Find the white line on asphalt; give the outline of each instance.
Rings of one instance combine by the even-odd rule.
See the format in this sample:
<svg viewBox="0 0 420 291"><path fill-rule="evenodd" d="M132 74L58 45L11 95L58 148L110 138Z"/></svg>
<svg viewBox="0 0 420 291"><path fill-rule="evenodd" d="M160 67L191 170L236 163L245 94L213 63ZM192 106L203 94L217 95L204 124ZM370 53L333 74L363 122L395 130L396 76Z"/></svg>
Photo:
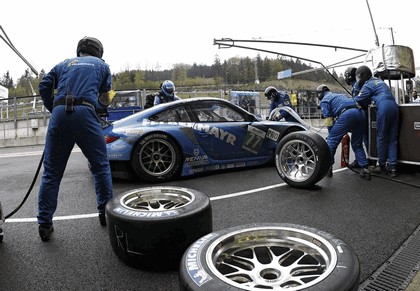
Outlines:
<svg viewBox="0 0 420 291"><path fill-rule="evenodd" d="M64 220L71 220L87 218L98 217L98 213L95 213L91 214L86 214L76 215L62 216L58 216L53 218L53 221ZM37 218L10 218L5 221L7 222L36 222L37 220Z"/></svg>
<svg viewBox="0 0 420 291"><path fill-rule="evenodd" d="M34 151L32 152L26 152L14 153L0 154L0 158L21 157L30 156L35 156L40 155L38 156L42 155L43 151ZM82 151L78 148L74 149L73 148L72 152L80 152Z"/></svg>
<svg viewBox="0 0 420 291"><path fill-rule="evenodd" d="M244 191L228 194L227 194L209 198L213 201L225 199L252 194L259 192L277 188L288 185L285 182L280 184L276 184L272 185ZM93 213L91 214L72 215L66 216L57 216L53 218L53 221L64 220L71 220L87 218L98 217L98 213ZM8 222L35 222L38 220L35 218L10 218L5 221ZM346 168L334 169L334 173L343 171L348 169Z"/></svg>

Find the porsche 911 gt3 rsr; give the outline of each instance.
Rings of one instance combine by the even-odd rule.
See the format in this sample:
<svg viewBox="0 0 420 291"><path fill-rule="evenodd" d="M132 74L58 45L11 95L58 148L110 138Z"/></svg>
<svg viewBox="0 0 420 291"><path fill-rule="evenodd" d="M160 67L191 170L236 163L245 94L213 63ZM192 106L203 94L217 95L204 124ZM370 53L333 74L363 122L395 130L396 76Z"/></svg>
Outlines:
<svg viewBox="0 0 420 291"><path fill-rule="evenodd" d="M274 162L277 146L284 137L291 133L300 133L300 136L312 136L303 124L291 122L262 120L224 99L204 97L186 99L158 105L134 114L104 127L104 134L107 145L107 151L113 177L124 177L126 173L133 173L141 179L150 182L167 181L182 176L188 176L213 171L262 165ZM282 152L278 158L282 164L274 163L282 168L282 179L296 186L316 183L323 174L316 169L317 157L312 144L306 140L292 138L290 142L286 144L287 150ZM316 176L307 182L314 172Z"/></svg>

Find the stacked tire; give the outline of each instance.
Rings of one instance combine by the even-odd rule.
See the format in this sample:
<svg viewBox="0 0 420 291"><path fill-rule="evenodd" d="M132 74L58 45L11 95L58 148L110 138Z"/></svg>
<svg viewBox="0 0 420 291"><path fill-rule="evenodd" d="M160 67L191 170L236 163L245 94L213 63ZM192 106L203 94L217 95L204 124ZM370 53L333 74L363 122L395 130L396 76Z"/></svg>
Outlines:
<svg viewBox="0 0 420 291"><path fill-rule="evenodd" d="M107 227L112 248L114 252L120 260L133 267L152 270L168 270L178 268L182 256L185 251L194 241L207 234L212 232L212 211L209 197L198 191L186 188L170 187L148 187L127 191L115 197L107 203L106 212Z"/></svg>

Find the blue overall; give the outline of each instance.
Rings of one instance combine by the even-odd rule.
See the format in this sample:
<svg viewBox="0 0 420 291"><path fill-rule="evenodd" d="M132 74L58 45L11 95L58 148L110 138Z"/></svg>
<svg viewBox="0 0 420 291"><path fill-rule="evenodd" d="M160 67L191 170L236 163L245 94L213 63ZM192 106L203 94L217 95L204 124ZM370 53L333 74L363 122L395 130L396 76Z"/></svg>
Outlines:
<svg viewBox="0 0 420 291"><path fill-rule="evenodd" d="M276 98L272 99L269 110L270 113L276 108L280 106L287 106L294 110L295 110L291 102L290 96L287 94L279 91L277 94ZM286 111L280 109L279 113L281 117L282 118L283 118L287 121L297 122L297 120Z"/></svg>
<svg viewBox="0 0 420 291"><path fill-rule="evenodd" d="M365 123L366 128L364 137L363 138L363 143L365 147L366 151L368 151L369 147L368 128L369 130L368 117L368 112L367 108L363 108L365 114L366 120L366 125ZM358 82L354 81L352 85L352 96L353 98L358 95L361 89L361 88Z"/></svg>
<svg viewBox="0 0 420 291"><path fill-rule="evenodd" d="M85 56L65 60L65 61L55 66L42 80L39 85L39 91L45 106L51 113L51 118L49 122L44 152L44 169L38 196L38 224L51 225L54 213L57 207L57 201L60 184L71 152L75 144L79 146L82 152L89 161L94 179L94 184L97 200L97 208L99 212L104 212L106 203L111 199L113 194L111 173L106 150L106 146L99 118L97 116L94 107L98 106L98 93L108 92L111 88L111 74L108 65L101 59L90 56ZM82 105L75 105L72 112L66 112L65 105L61 105L67 94L72 94L75 100L83 100L94 106ZM54 88L57 88L57 94L53 96ZM54 103L59 104L54 107Z"/></svg>
<svg viewBox="0 0 420 291"><path fill-rule="evenodd" d="M331 117L336 120L332 126L328 126L328 131L329 133L327 141L330 150L331 160L331 164L334 164L334 158L337 148L345 134L351 131L351 146L355 154L357 162L361 167L366 168L368 165L368 161L362 145L363 137L365 133L365 113L357 108L354 100L345 95L328 92L326 92L320 103L320 105L324 118Z"/></svg>
<svg viewBox="0 0 420 291"><path fill-rule="evenodd" d="M170 102L178 100L180 100L180 98L174 94L175 95L169 96L167 96L161 91L155 96L154 101L154 105L158 105L158 104Z"/></svg>
<svg viewBox="0 0 420 291"><path fill-rule="evenodd" d="M366 107L372 102L375 103L377 112L376 116L377 120L376 121L377 131L376 136L378 160L378 165L385 168L387 160L390 166L396 166L397 164L398 127L399 121L399 109L392 92L384 81L375 77L372 77L364 83L359 94L354 98L361 106Z"/></svg>

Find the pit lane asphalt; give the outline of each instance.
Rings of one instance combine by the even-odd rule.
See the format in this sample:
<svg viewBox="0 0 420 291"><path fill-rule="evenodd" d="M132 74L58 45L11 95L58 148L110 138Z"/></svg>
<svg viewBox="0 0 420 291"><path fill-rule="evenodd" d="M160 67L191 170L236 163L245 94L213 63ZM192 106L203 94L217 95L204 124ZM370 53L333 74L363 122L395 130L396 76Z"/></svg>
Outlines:
<svg viewBox="0 0 420 291"><path fill-rule="evenodd" d="M336 169L333 178L325 178L317 184L323 187L318 191L301 190L292 188L284 184L272 166L185 179L161 184L190 188L203 192L210 197L213 210L213 229L217 230L249 223L269 222L302 224L328 232L340 238L353 247L359 258L361 267L361 283L365 280L393 254L420 224L420 194L417 188L373 176L372 181L364 181L348 169ZM4 241L0 245L0 290L161 290L166 291L178 290L178 272L150 272L132 268L119 261L111 248L106 228L100 226L97 218L93 182L86 160L77 149L71 156L61 185L58 206L55 216L53 238L49 243L43 243L38 236L36 220L39 177L27 201L19 211L4 224ZM0 200L7 215L21 202L30 185L39 162L44 147L0 148ZM114 194L151 185L141 182L114 180ZM419 173L408 172L399 176L398 180L420 185Z"/></svg>

